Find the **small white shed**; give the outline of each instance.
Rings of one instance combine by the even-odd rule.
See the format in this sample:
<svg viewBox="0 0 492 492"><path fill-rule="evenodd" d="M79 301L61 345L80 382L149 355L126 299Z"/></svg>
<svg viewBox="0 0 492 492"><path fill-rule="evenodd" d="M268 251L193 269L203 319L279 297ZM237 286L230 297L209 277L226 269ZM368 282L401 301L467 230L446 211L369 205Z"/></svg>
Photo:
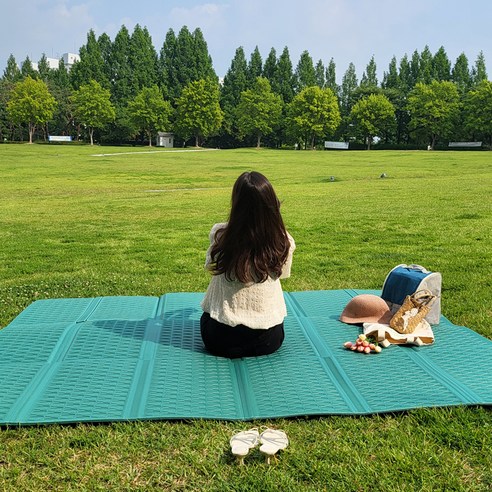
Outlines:
<svg viewBox="0 0 492 492"><path fill-rule="evenodd" d="M169 132L158 132L156 145L160 147L165 147L170 148L174 147L174 134Z"/></svg>

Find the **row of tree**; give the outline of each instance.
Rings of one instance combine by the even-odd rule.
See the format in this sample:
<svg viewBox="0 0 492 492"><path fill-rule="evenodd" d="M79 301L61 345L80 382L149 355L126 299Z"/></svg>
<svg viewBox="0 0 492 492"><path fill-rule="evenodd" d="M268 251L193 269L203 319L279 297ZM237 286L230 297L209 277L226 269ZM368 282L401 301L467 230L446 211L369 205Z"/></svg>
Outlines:
<svg viewBox="0 0 492 492"><path fill-rule="evenodd" d="M94 137L103 142L122 143L137 140L151 143L157 131L174 131L180 141L226 147L259 144L274 146L297 143L313 148L321 139L350 140L371 145L375 136L388 145L434 145L440 140L485 140L492 144L492 83L487 80L484 57L481 52L472 67L463 52L452 65L443 46L433 55L428 48L397 61L394 56L379 83L374 56L369 62L359 82L354 66L351 62L338 85L333 57L326 67L320 59L316 64L305 50L294 69L287 46L279 56L273 47L264 61L257 47L247 60L243 47L239 47L223 80L217 77L201 29L191 32L184 26L177 35L170 29L158 54L146 29L137 25L131 34L123 25L113 41L104 33L97 39L92 29L88 34L86 44L80 48L80 60L69 72L61 59L58 69L50 69L44 55L35 71L28 57L18 68L14 56L10 57L0 83L0 135L4 141L57 134L88 137L92 144Z"/></svg>

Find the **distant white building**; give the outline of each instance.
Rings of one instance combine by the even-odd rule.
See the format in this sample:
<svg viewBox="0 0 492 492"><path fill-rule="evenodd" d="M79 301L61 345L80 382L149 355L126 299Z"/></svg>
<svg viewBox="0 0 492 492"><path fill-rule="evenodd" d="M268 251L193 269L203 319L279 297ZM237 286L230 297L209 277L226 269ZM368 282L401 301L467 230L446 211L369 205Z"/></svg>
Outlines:
<svg viewBox="0 0 492 492"><path fill-rule="evenodd" d="M64 53L62 57L64 61L64 63L68 70L72 69L71 68L75 63L80 61L80 57L78 54L70 53Z"/></svg>
<svg viewBox="0 0 492 492"><path fill-rule="evenodd" d="M64 53L61 58L63 59L65 67L69 71L76 62L80 61L80 57L78 54L70 53ZM47 57L46 59L50 69L56 69L59 67L59 63L60 59L56 58ZM38 71L39 61L38 63L32 62L32 66L34 70Z"/></svg>
<svg viewBox="0 0 492 492"><path fill-rule="evenodd" d="M57 69L59 65L59 60L55 58L46 58L48 66L51 69ZM34 64L33 67L34 69Z"/></svg>

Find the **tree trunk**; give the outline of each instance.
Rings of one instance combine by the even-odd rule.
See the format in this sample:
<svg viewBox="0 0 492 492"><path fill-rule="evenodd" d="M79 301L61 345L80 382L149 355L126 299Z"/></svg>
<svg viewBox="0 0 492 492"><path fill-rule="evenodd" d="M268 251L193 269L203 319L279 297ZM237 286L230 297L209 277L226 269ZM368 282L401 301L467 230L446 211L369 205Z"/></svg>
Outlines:
<svg viewBox="0 0 492 492"><path fill-rule="evenodd" d="M198 149L199 145L199 136L197 135L195 135L195 147L197 147Z"/></svg>
<svg viewBox="0 0 492 492"><path fill-rule="evenodd" d="M93 128L90 128L89 130L90 140L90 144L92 147L93 143L93 132L94 132Z"/></svg>
<svg viewBox="0 0 492 492"><path fill-rule="evenodd" d="M432 135L431 146L431 150L434 150L435 145L436 141L436 135L434 134Z"/></svg>
<svg viewBox="0 0 492 492"><path fill-rule="evenodd" d="M261 136L259 133L257 136L257 143L256 148L259 149L261 145Z"/></svg>
<svg viewBox="0 0 492 492"><path fill-rule="evenodd" d="M369 135L367 138L367 150L370 150L371 148L371 143L372 139Z"/></svg>
<svg viewBox="0 0 492 492"><path fill-rule="evenodd" d="M35 125L31 123L30 122L28 126L29 138L29 144L32 144L33 142L33 136L35 129Z"/></svg>
<svg viewBox="0 0 492 492"><path fill-rule="evenodd" d="M149 143L149 147L152 147L152 134L150 130L148 133Z"/></svg>

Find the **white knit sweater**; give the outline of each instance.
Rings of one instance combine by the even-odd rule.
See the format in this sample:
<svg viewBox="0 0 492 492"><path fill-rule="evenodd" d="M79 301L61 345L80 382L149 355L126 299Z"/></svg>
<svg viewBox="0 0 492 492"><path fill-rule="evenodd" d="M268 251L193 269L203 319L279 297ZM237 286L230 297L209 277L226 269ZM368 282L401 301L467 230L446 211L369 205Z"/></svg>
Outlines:
<svg viewBox="0 0 492 492"><path fill-rule="evenodd" d="M279 279L268 278L265 282L244 284L238 281L228 281L223 273L219 275L213 275L201 305L204 311L209 313L212 318L231 327L241 324L254 329L267 329L282 323L287 313L284 299ZM296 246L292 237L288 234L290 245L290 250L280 278L286 278L290 276L292 256ZM210 247L207 249L205 267L207 270L212 260L210 254L217 230L226 226L225 222L214 225L210 232Z"/></svg>

